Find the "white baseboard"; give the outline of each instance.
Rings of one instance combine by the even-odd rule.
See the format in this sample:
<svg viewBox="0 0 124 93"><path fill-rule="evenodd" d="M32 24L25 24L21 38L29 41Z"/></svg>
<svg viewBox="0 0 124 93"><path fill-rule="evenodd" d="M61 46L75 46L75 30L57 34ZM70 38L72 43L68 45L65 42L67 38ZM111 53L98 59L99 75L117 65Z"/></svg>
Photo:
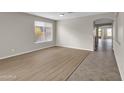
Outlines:
<svg viewBox="0 0 124 93"><path fill-rule="evenodd" d="M121 46L115 41L113 41L113 46L114 44L113 49L114 53L117 65L121 76L121 78L124 82L124 69L123 58L122 60L123 56L121 48Z"/></svg>
<svg viewBox="0 0 124 93"><path fill-rule="evenodd" d="M55 46L63 47L76 49L83 50L94 51L94 50L82 48L69 46L61 45L57 45Z"/></svg>
<svg viewBox="0 0 124 93"><path fill-rule="evenodd" d="M29 51L18 53L13 55L2 57L1 56L0 60L13 57L25 54L29 53L43 49L48 48L56 46L54 45L46 47L45 47L37 49L36 49Z"/></svg>
<svg viewBox="0 0 124 93"><path fill-rule="evenodd" d="M114 53L117 65L121 76L121 78L124 82L124 74L123 61L121 60L119 52L115 49L113 49L114 51Z"/></svg>
<svg viewBox="0 0 124 93"><path fill-rule="evenodd" d="M70 48L83 50L93 51L93 50L81 48L73 47L67 46L57 45L53 45L51 46L45 47L33 50L19 53L13 55L2 57L1 56L0 60L13 57L25 54L29 53L43 49L52 47L57 46Z"/></svg>

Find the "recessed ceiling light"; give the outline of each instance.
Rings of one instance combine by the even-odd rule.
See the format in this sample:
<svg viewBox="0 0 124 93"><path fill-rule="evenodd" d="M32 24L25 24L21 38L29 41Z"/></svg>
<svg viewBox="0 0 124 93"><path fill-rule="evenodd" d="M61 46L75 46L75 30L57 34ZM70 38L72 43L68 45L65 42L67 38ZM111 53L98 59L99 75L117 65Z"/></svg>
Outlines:
<svg viewBox="0 0 124 93"><path fill-rule="evenodd" d="M63 14L58 15L61 17L65 15Z"/></svg>

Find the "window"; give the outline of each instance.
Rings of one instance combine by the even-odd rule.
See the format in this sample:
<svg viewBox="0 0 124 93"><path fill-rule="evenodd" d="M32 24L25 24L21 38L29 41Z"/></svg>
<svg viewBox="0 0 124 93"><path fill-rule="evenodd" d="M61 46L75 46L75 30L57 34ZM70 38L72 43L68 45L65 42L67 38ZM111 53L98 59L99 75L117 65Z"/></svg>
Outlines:
<svg viewBox="0 0 124 93"><path fill-rule="evenodd" d="M98 30L98 37L101 37L102 35L102 29L100 27Z"/></svg>
<svg viewBox="0 0 124 93"><path fill-rule="evenodd" d="M110 37L112 36L112 29L111 28L107 28L107 36Z"/></svg>
<svg viewBox="0 0 124 93"><path fill-rule="evenodd" d="M52 34L53 30L52 32L53 26L52 28L52 23L50 23L39 21L35 21L35 30L36 42L34 43L41 43L45 42L52 41Z"/></svg>

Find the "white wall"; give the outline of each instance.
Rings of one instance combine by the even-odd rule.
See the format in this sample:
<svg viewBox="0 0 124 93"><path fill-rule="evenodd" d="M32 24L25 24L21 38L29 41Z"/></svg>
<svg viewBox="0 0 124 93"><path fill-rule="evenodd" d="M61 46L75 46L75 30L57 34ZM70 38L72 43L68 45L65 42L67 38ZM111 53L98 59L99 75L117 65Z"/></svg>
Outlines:
<svg viewBox="0 0 124 93"><path fill-rule="evenodd" d="M103 14L90 16L77 18L73 19L64 20L60 21L57 22L57 34L56 45L59 46L69 47L82 49L91 50L92 52L93 48L93 31L94 29L93 24L96 19L107 18L113 19L113 13L106 13L108 14Z"/></svg>
<svg viewBox="0 0 124 93"><path fill-rule="evenodd" d="M113 43L113 47L116 59L119 69L122 79L123 81L124 79L124 13L119 13L118 15L118 19L116 15L115 13L115 17L116 16L115 19L113 29L113 36L114 34L113 40L114 38Z"/></svg>
<svg viewBox="0 0 124 93"><path fill-rule="evenodd" d="M47 47L54 46L55 44L55 21L43 18L36 16L31 15L23 13L2 13L1 11L0 16L0 59L15 55L21 54L27 52L28 52L39 49ZM54 35L53 37L53 41L40 44L33 43L35 42L34 25L34 21L42 21L49 22L53 24L53 32L54 30L53 35ZM12 50L15 49L15 51Z"/></svg>

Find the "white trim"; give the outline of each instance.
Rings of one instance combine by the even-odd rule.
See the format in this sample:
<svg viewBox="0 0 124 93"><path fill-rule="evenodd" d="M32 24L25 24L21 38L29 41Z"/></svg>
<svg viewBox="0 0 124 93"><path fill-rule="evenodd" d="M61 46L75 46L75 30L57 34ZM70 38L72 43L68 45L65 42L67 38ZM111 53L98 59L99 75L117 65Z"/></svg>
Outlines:
<svg viewBox="0 0 124 93"><path fill-rule="evenodd" d="M120 53L123 52L119 49L121 49L121 46L115 41L113 41L113 49L116 61L120 74L121 76L121 78L124 82L124 74L122 62L121 57L122 54Z"/></svg>
<svg viewBox="0 0 124 93"><path fill-rule="evenodd" d="M62 45L55 45L61 47L70 48L82 50L94 51L94 50L82 48L75 47Z"/></svg>
<svg viewBox="0 0 124 93"><path fill-rule="evenodd" d="M44 43L54 41L52 40L45 40L43 41L39 41L33 42L36 44Z"/></svg>
<svg viewBox="0 0 124 93"><path fill-rule="evenodd" d="M124 73L121 65L119 59L117 55L117 52L114 48L114 53L117 65L118 68L120 73L121 78L124 82L124 74L122 73Z"/></svg>
<svg viewBox="0 0 124 93"><path fill-rule="evenodd" d="M54 45L46 47L45 47L37 49L36 49L29 51L18 53L13 55L2 57L1 56L0 60L8 58L17 56L29 53L37 51L43 49L48 48L56 46Z"/></svg>
<svg viewBox="0 0 124 93"><path fill-rule="evenodd" d="M73 47L69 46L57 45L53 45L51 46L45 47L33 50L19 53L13 55L2 57L1 56L0 60L13 57L25 54L29 53L43 49L52 47L57 46L70 48L83 50L93 51L93 50L81 48Z"/></svg>

